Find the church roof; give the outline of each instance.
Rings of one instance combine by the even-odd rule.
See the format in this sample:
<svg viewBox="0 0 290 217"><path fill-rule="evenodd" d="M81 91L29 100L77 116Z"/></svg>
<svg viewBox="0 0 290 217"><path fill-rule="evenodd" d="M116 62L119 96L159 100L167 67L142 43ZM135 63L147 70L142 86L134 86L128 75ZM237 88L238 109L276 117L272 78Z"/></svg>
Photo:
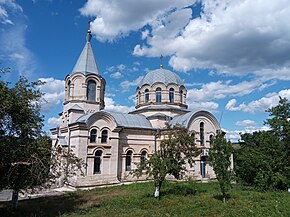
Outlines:
<svg viewBox="0 0 290 217"><path fill-rule="evenodd" d="M181 127L188 128L193 119L197 118L197 117L201 116L209 118L212 122L213 123L214 123L217 128L220 128L218 121L216 119L210 112L206 111L198 111L196 112L191 112L181 115L180 115L173 117L173 119L169 121L169 125L171 126L175 126L178 125Z"/></svg>
<svg viewBox="0 0 290 217"><path fill-rule="evenodd" d="M94 55L92 47L90 43L91 37L92 37L90 31L89 31L86 38L87 40L87 41L76 63L73 69L72 73L81 72L79 73L88 74L92 74L90 73L96 74L100 74Z"/></svg>
<svg viewBox="0 0 290 217"><path fill-rule="evenodd" d="M158 82L164 83L166 85L172 83L176 84L179 86L184 85L184 83L180 77L176 74L169 70L168 70L161 68L159 69L158 69L148 72L145 77L141 80L140 85L140 87L146 84L150 85L150 86Z"/></svg>
<svg viewBox="0 0 290 217"><path fill-rule="evenodd" d="M95 115L108 115L112 117L115 121L117 125L118 126L130 128L143 128L152 129L152 126L149 120L147 120L145 116L141 115L133 114L135 115L131 114L120 113L108 111L101 111L97 112L85 115L81 117L76 121L79 122L87 122L87 120L91 117Z"/></svg>

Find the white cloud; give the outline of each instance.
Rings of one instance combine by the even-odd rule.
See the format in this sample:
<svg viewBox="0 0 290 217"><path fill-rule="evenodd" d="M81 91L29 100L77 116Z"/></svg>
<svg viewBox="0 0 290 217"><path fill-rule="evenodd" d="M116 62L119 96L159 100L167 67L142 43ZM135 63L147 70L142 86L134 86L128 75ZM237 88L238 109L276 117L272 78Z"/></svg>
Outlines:
<svg viewBox="0 0 290 217"><path fill-rule="evenodd" d="M4 62L10 66L13 71L18 71L19 74L28 76L35 71L36 67L36 63L35 58L33 54L26 46L26 36L25 36L27 29L27 18L23 12L22 7L12 0L0 0L0 23L9 23L14 25L3 25L1 28L2 32L5 31L5 34L0 34L0 61Z"/></svg>
<svg viewBox="0 0 290 217"><path fill-rule="evenodd" d="M270 128L266 126L261 126L263 127L247 127L243 130L231 130L221 129L226 133L225 137L232 142L237 142L241 139L240 134L249 133L251 133L259 131L266 131L270 130Z"/></svg>
<svg viewBox="0 0 290 217"><path fill-rule="evenodd" d="M267 109L276 106L279 102L279 96L283 98L287 98L289 101L290 97L290 89L284 89L286 90L282 90L277 93L270 93L263 97L257 100L251 101L251 102L247 104L243 103L239 105L236 106L237 100L235 99L231 99L226 105L226 109L232 111L242 111L247 112L254 113L258 111L263 112Z"/></svg>
<svg viewBox="0 0 290 217"><path fill-rule="evenodd" d="M122 74L122 72L121 74L118 70L118 72L113 73L109 76L112 78L119 79L124 76Z"/></svg>
<svg viewBox="0 0 290 217"><path fill-rule="evenodd" d="M218 109L219 105L217 103L209 101L210 102L206 102L190 101L192 102L188 102L189 110L196 111L200 110L204 110L214 112Z"/></svg>
<svg viewBox="0 0 290 217"><path fill-rule="evenodd" d="M49 118L48 117L47 123L50 125L59 125L59 118L53 117Z"/></svg>
<svg viewBox="0 0 290 217"><path fill-rule="evenodd" d="M200 101L216 99L221 99L225 98L229 96L241 96L249 94L256 90L261 90L273 84L271 83L262 83L261 81L257 80L249 82L248 81L244 81L240 83L231 85L232 81L228 80L229 81L222 81L212 82L205 84L204 83L200 89L195 88L188 90L188 98L189 100L193 99L196 101Z"/></svg>
<svg viewBox="0 0 290 217"><path fill-rule="evenodd" d="M43 112L48 112L55 107L63 102L64 98L64 88L65 82L62 80L58 80L51 77L49 78L40 78L39 80L46 82L45 84L40 86L40 90L44 93L43 99L41 103L41 107Z"/></svg>
<svg viewBox="0 0 290 217"><path fill-rule="evenodd" d="M120 1L118 0L105 1L101 0L88 0L84 6L80 9L81 15L92 17L96 17L96 19L92 22L91 27L92 31L98 39L103 41L107 40L111 41L116 38L126 36L132 31L136 31L140 29L145 25L150 24L159 19L159 17L164 16L170 11L177 8L178 9L191 5L195 1L189 0L181 0L177 1L173 0L137 0L139 1L125 0Z"/></svg>
<svg viewBox="0 0 290 217"><path fill-rule="evenodd" d="M139 76L139 77L132 81L128 81L128 80L121 82L121 86L123 90L123 92L125 92L129 90L129 88L133 86L133 87L137 87L140 83L144 76Z"/></svg>
<svg viewBox="0 0 290 217"><path fill-rule="evenodd" d="M134 110L134 107L133 106L131 107L119 105L116 105L115 101L111 98L107 97L105 97L105 110L110 111L122 113L127 113L133 110Z"/></svg>
<svg viewBox="0 0 290 217"><path fill-rule="evenodd" d="M244 75L249 73L253 73L262 79L275 79L289 80L290 59L288 58L290 51L290 24L288 21L290 10L290 5L288 0L265 1L259 0L255 1L249 0L234 0L236 1L222 0L215 1L209 0L202 0L203 10L201 17L191 20L187 24L183 19L178 22L179 27L186 27L179 29L174 28L170 25L165 24L172 22L175 13L185 12L185 9L181 9L174 12L169 16L160 17L162 21L157 25L151 25L152 30L148 35L143 44L137 44L133 53L138 56L158 56L160 52L171 57L169 63L176 70L183 71L187 71L193 68L215 68L221 73L233 75ZM162 34L165 32L170 32L171 29L174 35L170 34Z"/></svg>
<svg viewBox="0 0 290 217"><path fill-rule="evenodd" d="M256 125L256 122L252 120L245 120L241 121L237 121L235 124L236 126L240 126L245 127L252 126Z"/></svg>

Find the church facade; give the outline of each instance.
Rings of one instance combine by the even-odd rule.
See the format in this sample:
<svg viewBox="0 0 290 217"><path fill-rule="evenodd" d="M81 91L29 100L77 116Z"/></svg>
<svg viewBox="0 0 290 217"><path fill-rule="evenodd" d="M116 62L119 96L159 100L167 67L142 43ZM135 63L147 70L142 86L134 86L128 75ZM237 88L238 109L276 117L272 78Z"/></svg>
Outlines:
<svg viewBox="0 0 290 217"><path fill-rule="evenodd" d="M89 29L86 39L86 43L79 57L71 74L65 77L65 97L63 110L60 114L60 121L59 126L51 130L53 147L60 147L64 149L69 149L86 162L87 166L85 176L77 175L70 180L70 185L77 187L85 187L117 183L134 180L130 173L138 163L144 159L149 158L156 151L168 132L168 126L178 125L196 133L196 145L203 150L201 155L195 159L193 167L187 166L187 176L199 180L215 178L214 172L207 160L208 152L210 148L210 140L220 128L219 124L214 116L209 111L189 111L186 102L187 90L179 76L171 71L163 69L162 65L157 69L147 73L136 89L136 109L128 114L106 111L104 100L106 81L100 74L90 42L92 36Z"/></svg>

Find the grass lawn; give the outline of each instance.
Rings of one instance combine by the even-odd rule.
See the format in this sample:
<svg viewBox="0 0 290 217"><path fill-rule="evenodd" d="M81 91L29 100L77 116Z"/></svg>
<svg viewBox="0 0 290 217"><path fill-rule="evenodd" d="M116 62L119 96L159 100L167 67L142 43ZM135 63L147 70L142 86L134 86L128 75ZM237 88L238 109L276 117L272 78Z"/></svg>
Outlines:
<svg viewBox="0 0 290 217"><path fill-rule="evenodd" d="M21 216L65 216L69 217L80 216L90 217L95 216L102 216L106 217L115 216L133 216L147 216L207 216L211 217L216 216L231 216L235 217L240 216L267 216L271 217L278 216L283 216L290 217L290 194L286 192L257 192L252 189L244 189L236 184L230 194L231 196L227 203L223 204L219 195L218 183L172 183L166 182L163 187L161 200L156 199L152 196L154 188L152 182L140 183L115 187L99 188L88 191L79 191L58 196L53 196L22 201L19 201L19 208L15 211L11 211L9 202L0 202L0 217Z"/></svg>

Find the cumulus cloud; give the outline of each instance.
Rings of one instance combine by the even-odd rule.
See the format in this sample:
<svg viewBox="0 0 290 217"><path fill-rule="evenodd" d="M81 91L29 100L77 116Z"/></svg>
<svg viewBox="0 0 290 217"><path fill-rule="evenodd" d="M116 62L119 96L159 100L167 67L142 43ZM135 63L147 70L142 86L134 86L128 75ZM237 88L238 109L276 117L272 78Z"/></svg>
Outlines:
<svg viewBox="0 0 290 217"><path fill-rule="evenodd" d="M139 77L132 81L128 81L128 80L121 82L121 86L123 90L121 91L125 92L129 90L129 88L133 86L133 87L137 87L140 83L144 76L139 76Z"/></svg>
<svg viewBox="0 0 290 217"><path fill-rule="evenodd" d="M200 110L204 110L213 112L217 111L218 107L219 107L218 103L210 101L208 102L207 102L192 101L187 103L189 107L189 110L196 111Z"/></svg>
<svg viewBox="0 0 290 217"><path fill-rule="evenodd" d="M132 105L131 107L119 105L117 104L116 103L113 99L114 98L106 97L105 98L105 110L110 111L122 113L127 113L135 109L134 108Z"/></svg>
<svg viewBox="0 0 290 217"><path fill-rule="evenodd" d="M254 113L258 111L263 112L267 109L276 106L279 102L279 97L290 99L290 89L284 89L286 90L282 90L277 93L270 93L263 97L257 100L252 101L247 104L246 103L242 103L236 106L237 100L235 99L230 99L226 105L226 109L230 111L242 111L247 112Z"/></svg>
<svg viewBox="0 0 290 217"><path fill-rule="evenodd" d="M28 76L34 72L37 64L34 56L32 52L27 48L25 40L26 39L27 23L27 19L20 5L18 5L15 1L11 0L0 0L0 23L7 24L12 24L10 25L1 25L1 31L5 31L5 34L0 34L0 62L4 62L8 64L14 71L18 71L19 74Z"/></svg>
<svg viewBox="0 0 290 217"><path fill-rule="evenodd" d="M42 93L43 91L44 95L41 102L41 106L42 110L44 113L48 112L55 107L63 102L64 98L64 90L65 82L62 80L58 80L51 77L49 78L42 78L38 79L46 83L44 84L39 87Z"/></svg>
<svg viewBox="0 0 290 217"><path fill-rule="evenodd" d="M159 17L166 16L167 13L175 9L179 9L190 5L196 1L189 0L181 0L177 1L173 0L138 0L140 1L124 0L121 1L117 0L106 1L100 0L88 0L84 6L80 10L81 14L85 16L93 16L97 18L92 22L91 27L92 31L96 36L99 40L104 41L108 40L111 41L119 37L127 36L131 31L135 31L140 29L145 25L154 23Z"/></svg>
<svg viewBox="0 0 290 217"><path fill-rule="evenodd" d="M118 72L113 73L109 76L112 78L119 79L124 76L122 74L122 73L118 71Z"/></svg>
<svg viewBox="0 0 290 217"><path fill-rule="evenodd" d="M266 126L261 126L263 127L247 127L243 130L231 130L221 129L226 133L225 137L232 142L238 142L241 138L241 136L239 135L246 133L251 133L259 131L266 131L270 130L270 128Z"/></svg>
<svg viewBox="0 0 290 217"><path fill-rule="evenodd" d="M233 82L230 80L226 81L220 81L207 83L202 85L200 89L195 88L193 89L189 89L188 92L188 100L194 99L196 101L200 101L216 99L221 99L225 98L229 96L241 96L249 94L256 90L262 90L274 84L275 83L266 83L268 82L262 83L262 82L258 80L252 81L245 81L235 84L230 84Z"/></svg>
<svg viewBox="0 0 290 217"><path fill-rule="evenodd" d="M164 54L171 56L169 63L174 69L182 71L187 71L193 68L216 68L219 72L234 75L244 75L247 73L252 72L259 76L266 78L265 74L271 74L271 71L279 72L276 78L289 80L289 71L290 61L287 54L290 52L290 24L287 20L290 12L290 6L287 0L268 1L267 2L260 0L254 2L250 0L239 0L235 1L221 0L218 1L202 0L203 9L200 17L195 19L191 19L184 29L181 29L175 37L163 35L156 31L161 26L152 26L151 36L147 37L145 42L136 46L134 50L134 55L151 56L157 56L156 51L162 50ZM169 16L163 18L165 23ZM167 25L161 27L171 29ZM180 22L180 27L184 24Z"/></svg>
<svg viewBox="0 0 290 217"><path fill-rule="evenodd" d="M59 125L59 118L54 117L50 117L49 119L48 117L47 123L50 125Z"/></svg>
<svg viewBox="0 0 290 217"><path fill-rule="evenodd" d="M242 121L238 121L234 124L237 126L239 126L246 127L256 125L256 122L252 120L244 120Z"/></svg>

